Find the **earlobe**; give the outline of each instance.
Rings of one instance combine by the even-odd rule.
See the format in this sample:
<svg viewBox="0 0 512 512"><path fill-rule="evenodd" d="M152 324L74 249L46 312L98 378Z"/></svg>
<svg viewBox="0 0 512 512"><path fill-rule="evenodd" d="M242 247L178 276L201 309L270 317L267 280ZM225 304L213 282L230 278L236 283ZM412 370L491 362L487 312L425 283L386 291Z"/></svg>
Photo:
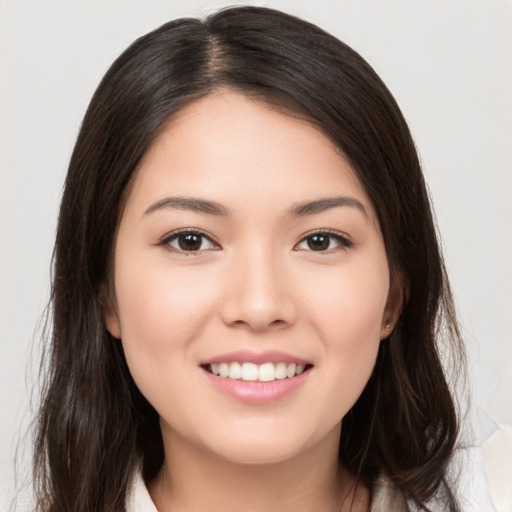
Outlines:
<svg viewBox="0 0 512 512"><path fill-rule="evenodd" d="M381 328L380 339L382 340L388 337L391 333L394 326L394 323L393 325L389 322L384 322Z"/></svg>
<svg viewBox="0 0 512 512"><path fill-rule="evenodd" d="M112 300L111 295L104 285L101 292L101 300L103 316L106 328L113 337L119 339L121 338L121 328L118 314L114 305L114 301Z"/></svg>
<svg viewBox="0 0 512 512"><path fill-rule="evenodd" d="M402 309L406 292L406 287L402 275L399 273L395 273L391 278L387 301L382 322L380 338L381 340L387 338L392 332L400 316Z"/></svg>

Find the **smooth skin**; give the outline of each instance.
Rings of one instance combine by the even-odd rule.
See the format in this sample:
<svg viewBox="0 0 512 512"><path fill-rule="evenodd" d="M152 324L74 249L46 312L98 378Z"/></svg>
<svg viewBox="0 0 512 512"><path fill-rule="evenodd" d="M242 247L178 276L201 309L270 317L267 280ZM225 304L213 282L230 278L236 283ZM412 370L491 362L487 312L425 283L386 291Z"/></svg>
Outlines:
<svg viewBox="0 0 512 512"><path fill-rule="evenodd" d="M390 274L382 236L372 204L345 158L316 127L235 92L219 91L189 105L168 123L143 159L129 194L116 238L112 299L105 315L107 328L122 343L131 373L140 390L159 414L166 456L162 471L147 487L159 511L337 511L340 499L345 497L344 509L361 510L369 510L369 492L338 465L337 456L342 419L361 394L372 372L381 340L390 334L399 313L402 293ZM299 388L281 398L266 404L247 404L216 389L201 362L234 351L262 352L275 349L308 361L312 365Z"/></svg>

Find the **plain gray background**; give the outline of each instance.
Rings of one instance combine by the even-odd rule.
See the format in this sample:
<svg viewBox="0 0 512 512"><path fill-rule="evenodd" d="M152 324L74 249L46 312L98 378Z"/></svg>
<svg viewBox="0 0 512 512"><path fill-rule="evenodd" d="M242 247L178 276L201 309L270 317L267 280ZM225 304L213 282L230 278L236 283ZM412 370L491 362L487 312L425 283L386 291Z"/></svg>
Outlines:
<svg viewBox="0 0 512 512"><path fill-rule="evenodd" d="M240 2L276 7L316 23L354 47L374 66L396 97L414 134L433 198L447 262L469 352L469 372L475 409L490 429L494 422L512 422L512 150L512 2L508 0L336 0L308 1L276 0L261 2ZM28 406L34 371L27 368L31 343L36 338L33 360L37 369L37 323L49 295L49 271L59 198L70 154L84 110L99 80L117 55L134 39L170 19L183 16L201 16L231 2L132 0L45 1L35 0L0 0L0 116L0 343L0 510L7 511L7 496L12 493L13 458L19 430L31 419Z"/></svg>

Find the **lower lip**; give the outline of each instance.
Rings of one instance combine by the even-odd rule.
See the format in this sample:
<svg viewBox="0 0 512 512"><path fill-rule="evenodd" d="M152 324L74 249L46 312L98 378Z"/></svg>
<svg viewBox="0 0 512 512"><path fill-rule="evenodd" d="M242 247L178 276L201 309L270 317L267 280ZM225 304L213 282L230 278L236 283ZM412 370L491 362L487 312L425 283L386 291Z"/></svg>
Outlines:
<svg viewBox="0 0 512 512"><path fill-rule="evenodd" d="M307 379L311 369L310 369L292 378L278 379L269 382L247 381L230 379L217 376L204 370L209 382L218 390L242 402L253 404L268 404L283 398L291 393L301 386Z"/></svg>

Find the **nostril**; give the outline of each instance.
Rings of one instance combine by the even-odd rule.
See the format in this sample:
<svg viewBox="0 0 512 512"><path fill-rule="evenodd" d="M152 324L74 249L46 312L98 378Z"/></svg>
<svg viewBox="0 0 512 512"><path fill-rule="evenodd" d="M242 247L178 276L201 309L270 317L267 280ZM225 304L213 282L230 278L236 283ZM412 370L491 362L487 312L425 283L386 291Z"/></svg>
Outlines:
<svg viewBox="0 0 512 512"><path fill-rule="evenodd" d="M280 326L285 325L288 323L284 320L280 319L276 319L269 325L274 326Z"/></svg>
<svg viewBox="0 0 512 512"><path fill-rule="evenodd" d="M285 320L279 319L268 321L264 318L257 319L253 318L250 320L241 320L241 319L230 322L230 326L242 328L245 327L251 330L257 331L264 330L273 329L277 329L285 327L290 324Z"/></svg>
<svg viewBox="0 0 512 512"><path fill-rule="evenodd" d="M293 299L288 293L287 289L280 288L277 283L265 279L258 281L254 276L235 283L227 289L219 310L223 322L227 325L234 327L244 327L254 331L259 331L269 329L278 329L293 324L296 318L296 308Z"/></svg>

